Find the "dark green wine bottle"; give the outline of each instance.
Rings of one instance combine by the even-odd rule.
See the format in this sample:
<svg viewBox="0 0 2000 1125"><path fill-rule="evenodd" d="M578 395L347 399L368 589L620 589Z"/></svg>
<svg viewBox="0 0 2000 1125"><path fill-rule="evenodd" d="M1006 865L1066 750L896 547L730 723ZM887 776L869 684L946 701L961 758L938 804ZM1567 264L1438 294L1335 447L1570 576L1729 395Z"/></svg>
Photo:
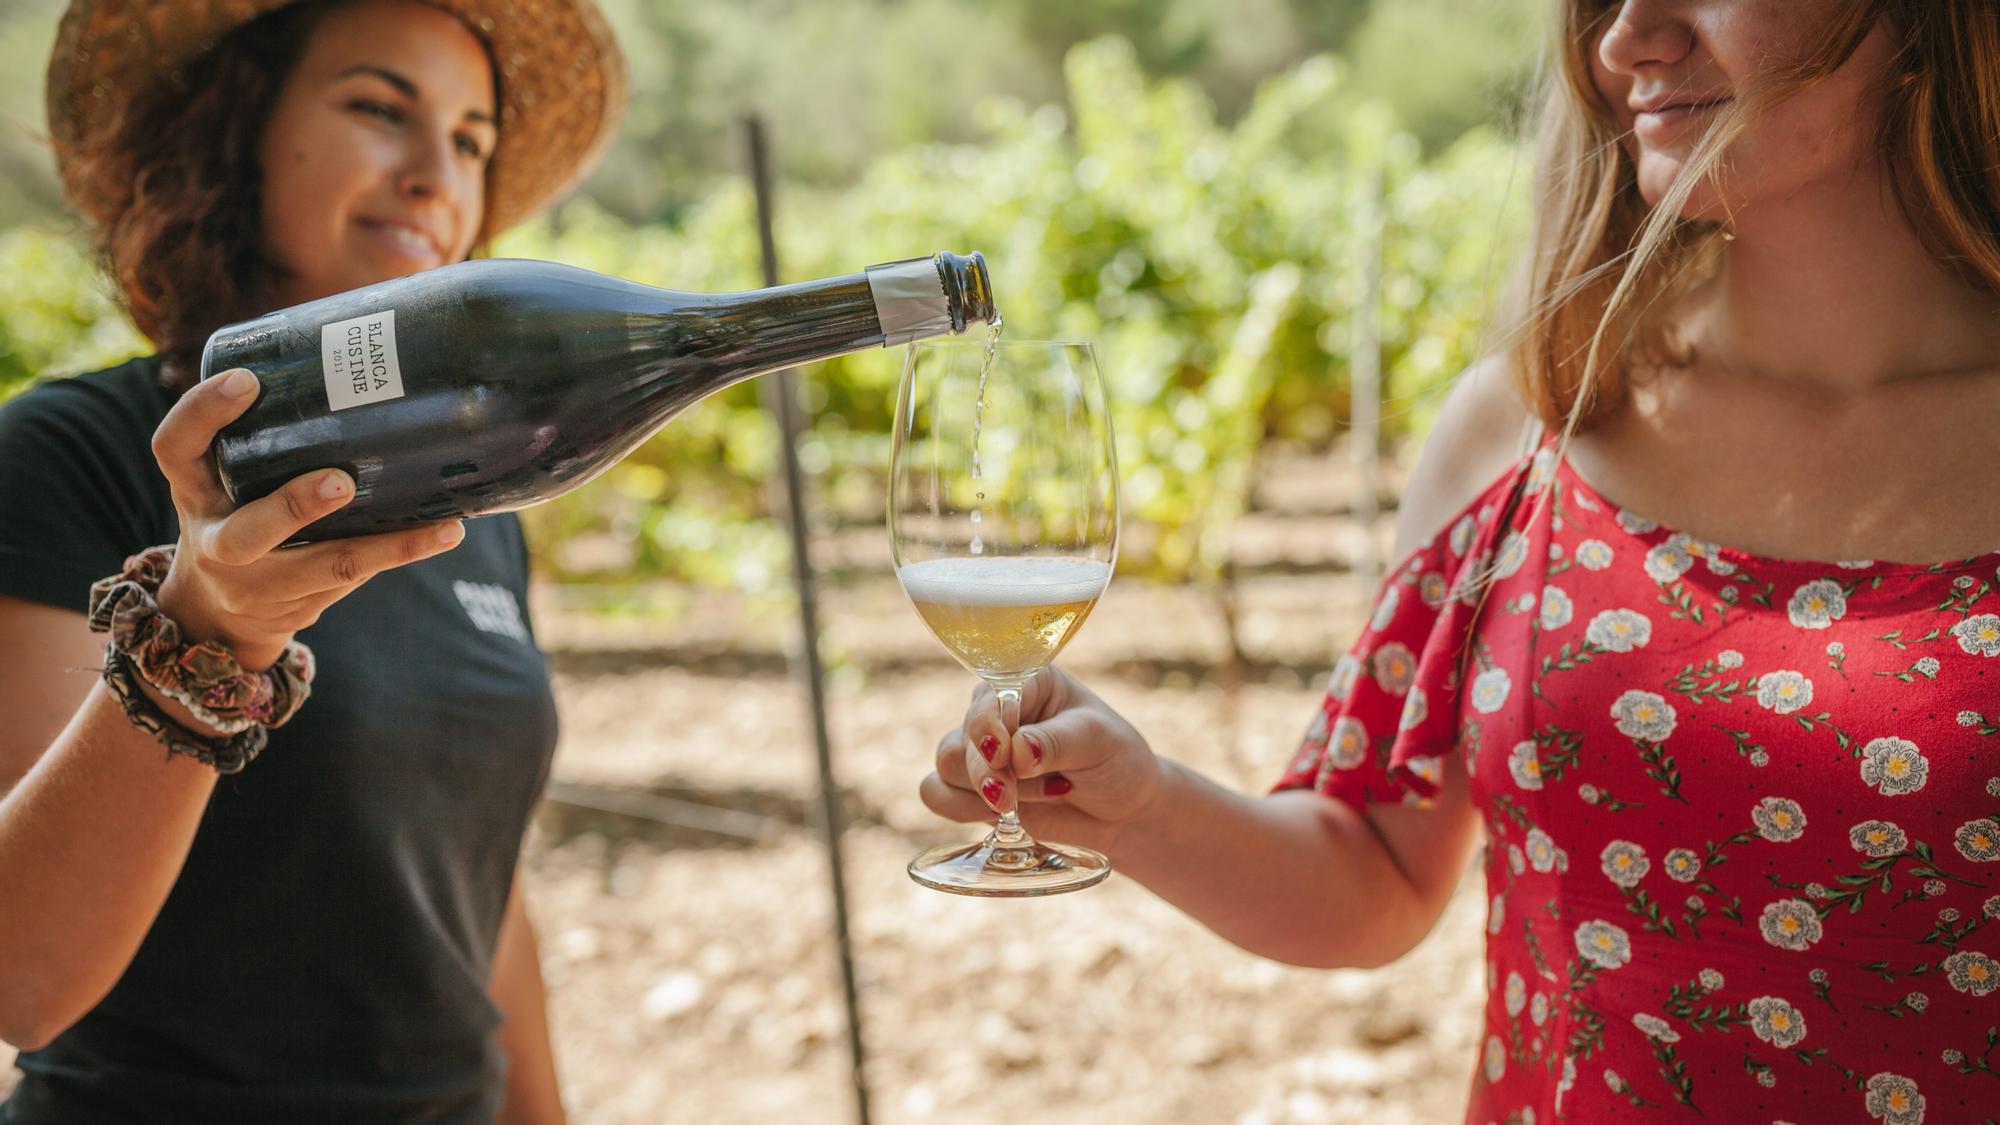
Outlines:
<svg viewBox="0 0 2000 1125"><path fill-rule="evenodd" d="M612 465L691 403L757 374L874 347L958 332L996 317L984 257L941 253L844 276L742 293L710 295L661 290L549 262L487 259L456 264L307 303L220 329L209 339L200 367L203 379L241 366L257 374L263 389L248 413L219 434L212 455L231 500L245 504L310 471L336 466L354 477L357 493L348 505L304 529L301 540L320 540L519 509L569 492Z"/></svg>

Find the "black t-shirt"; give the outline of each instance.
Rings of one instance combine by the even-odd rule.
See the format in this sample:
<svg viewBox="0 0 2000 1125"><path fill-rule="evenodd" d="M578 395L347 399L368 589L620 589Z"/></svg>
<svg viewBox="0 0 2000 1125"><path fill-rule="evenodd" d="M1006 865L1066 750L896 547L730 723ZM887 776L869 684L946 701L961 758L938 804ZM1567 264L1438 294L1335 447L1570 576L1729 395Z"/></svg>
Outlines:
<svg viewBox="0 0 2000 1125"><path fill-rule="evenodd" d="M125 975L95 1009L43 1050L21 1055L22 1082L0 1112L7 1125L188 1122L491 1122L501 1106L505 1063L486 986L525 824L547 778L557 725L547 672L525 613L527 558L518 520L500 516L468 521L466 541L447 554L380 575L332 608L299 638L314 649L319 667L312 698L246 770L220 779L177 882ZM118 569L127 555L178 537L168 489L149 451L149 438L171 404L152 359L35 387L0 407L0 594L84 612L89 583Z"/></svg>

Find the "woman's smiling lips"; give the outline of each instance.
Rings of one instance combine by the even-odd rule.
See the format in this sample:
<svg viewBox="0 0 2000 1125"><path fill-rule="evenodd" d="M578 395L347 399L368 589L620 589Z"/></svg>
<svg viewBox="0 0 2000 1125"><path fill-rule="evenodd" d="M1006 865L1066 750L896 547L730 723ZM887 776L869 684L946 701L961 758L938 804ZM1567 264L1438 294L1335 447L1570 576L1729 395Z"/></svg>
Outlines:
<svg viewBox="0 0 2000 1125"><path fill-rule="evenodd" d="M1642 139L1655 142L1671 140L1680 135L1690 123L1698 119L1704 119L1714 110L1727 102L1728 98L1656 100L1632 105L1635 113L1633 132Z"/></svg>
<svg viewBox="0 0 2000 1125"><path fill-rule="evenodd" d="M397 255L410 260L434 265L443 263L445 255L438 241L431 233L416 225L393 220L365 218L358 219L358 225L368 232L375 241Z"/></svg>

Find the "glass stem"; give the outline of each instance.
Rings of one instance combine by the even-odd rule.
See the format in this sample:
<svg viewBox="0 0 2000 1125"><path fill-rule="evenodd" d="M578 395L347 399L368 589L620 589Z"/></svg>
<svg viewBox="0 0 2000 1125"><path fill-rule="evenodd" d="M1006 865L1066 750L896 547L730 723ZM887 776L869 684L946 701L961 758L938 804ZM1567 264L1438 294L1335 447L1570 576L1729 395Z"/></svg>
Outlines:
<svg viewBox="0 0 2000 1125"><path fill-rule="evenodd" d="M1018 790L1014 807L1000 814L989 842L992 847L1004 849L1025 849L1034 847L1034 842L1021 824L1018 815ZM1000 708L1001 721L1010 739L1019 726L1021 694L1019 686L995 686Z"/></svg>

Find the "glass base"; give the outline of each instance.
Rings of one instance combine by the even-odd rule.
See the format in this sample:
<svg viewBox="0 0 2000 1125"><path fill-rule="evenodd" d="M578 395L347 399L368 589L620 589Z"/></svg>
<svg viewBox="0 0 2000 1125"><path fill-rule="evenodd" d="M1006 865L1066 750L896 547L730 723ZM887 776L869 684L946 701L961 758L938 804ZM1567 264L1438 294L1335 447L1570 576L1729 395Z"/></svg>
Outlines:
<svg viewBox="0 0 2000 1125"><path fill-rule="evenodd" d="M927 850L914 859L907 868L912 879L925 886L950 893L981 897L1029 897L1059 894L1086 888L1103 881L1112 870L1105 856L1088 849L1030 841L1024 848L1000 847L991 835L981 843L947 845Z"/></svg>

